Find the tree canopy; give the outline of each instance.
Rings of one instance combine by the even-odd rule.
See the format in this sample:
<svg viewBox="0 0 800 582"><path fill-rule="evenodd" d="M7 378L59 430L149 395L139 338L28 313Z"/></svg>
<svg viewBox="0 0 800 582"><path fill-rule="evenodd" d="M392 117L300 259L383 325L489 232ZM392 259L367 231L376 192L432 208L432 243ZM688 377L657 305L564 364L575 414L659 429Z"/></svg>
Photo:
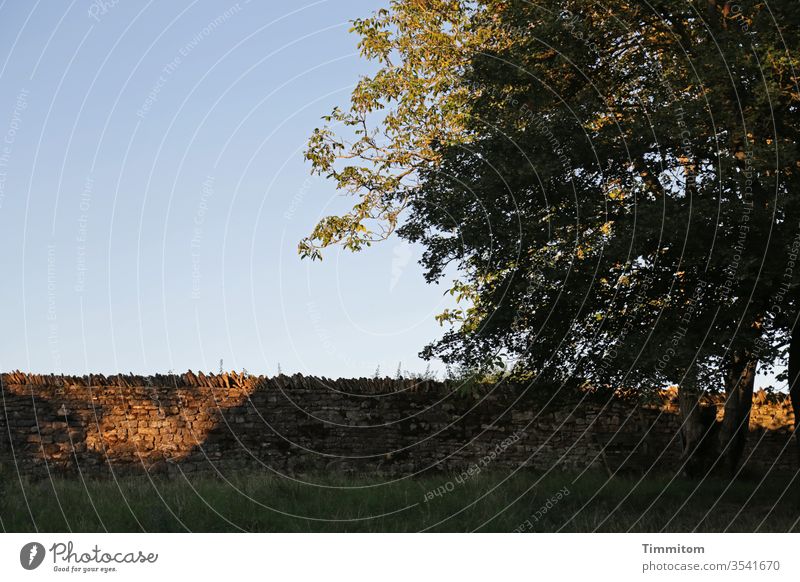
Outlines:
<svg viewBox="0 0 800 582"><path fill-rule="evenodd" d="M430 282L457 272L452 288L463 306L438 316L450 329L423 354L477 367L510 366L514 371L567 383L621 386L640 394L674 383L680 384L687 429L684 442L689 458L709 432L699 413L702 390L724 389L728 399L716 449L735 465L747 424L756 365L771 367L784 356L796 318L799 271L795 266L800 242L800 169L797 68L800 57L800 8L795 1L725 3L677 0L630 2L515 1L449 2L399 0L370 19L355 22L364 56L381 62L379 73L358 83L348 111L335 110L327 120L353 132L349 142L329 125L314 132L307 155L315 171L330 176L357 201L351 214L324 219L300 246L301 254L318 259L321 248L337 242L355 251L394 232L425 247L422 263Z"/></svg>

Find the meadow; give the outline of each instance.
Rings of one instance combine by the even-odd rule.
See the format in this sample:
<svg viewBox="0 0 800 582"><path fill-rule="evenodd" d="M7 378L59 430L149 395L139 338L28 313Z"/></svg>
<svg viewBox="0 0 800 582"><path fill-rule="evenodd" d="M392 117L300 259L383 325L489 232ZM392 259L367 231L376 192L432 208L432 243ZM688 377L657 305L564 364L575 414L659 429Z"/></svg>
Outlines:
<svg viewBox="0 0 800 582"><path fill-rule="evenodd" d="M76 477L29 480L5 473L0 484L0 524L6 532L238 532L473 532L800 532L800 479L790 477L689 480L665 475L634 475L612 476L598 472L571 473L518 471L514 474L437 475L389 481L372 476L308 476L291 478L255 472L218 476L132 477L84 480Z"/></svg>

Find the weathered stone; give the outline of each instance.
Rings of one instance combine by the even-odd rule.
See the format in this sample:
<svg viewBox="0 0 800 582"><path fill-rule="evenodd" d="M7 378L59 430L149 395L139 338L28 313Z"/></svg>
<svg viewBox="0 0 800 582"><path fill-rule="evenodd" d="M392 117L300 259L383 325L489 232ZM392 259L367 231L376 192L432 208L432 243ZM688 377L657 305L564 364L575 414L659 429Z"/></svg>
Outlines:
<svg viewBox="0 0 800 582"><path fill-rule="evenodd" d="M298 376L273 378L233 376L122 376L81 378L35 377L13 372L2 377L6 409L0 419L0 462L13 451L21 471L41 475L45 459L50 470L74 471L78 466L90 475L107 476L109 462L115 471L192 472L267 466L280 471L374 471L384 475L401 475L427 470L460 471L484 459L487 467L506 472L521 467L574 469L625 462L628 468L648 469L657 460L665 467L674 467L680 453L675 435L680 423L673 391L665 391L661 403L640 409L627 400L539 405L514 401L520 393L500 387L480 399L451 396L452 388L437 382L394 381L389 379L333 380ZM750 466L795 471L793 455L784 453L794 422L787 398L759 392L754 399L750 428L754 432L745 455ZM722 411L721 402L716 402L718 416ZM640 441L646 432L646 448Z"/></svg>

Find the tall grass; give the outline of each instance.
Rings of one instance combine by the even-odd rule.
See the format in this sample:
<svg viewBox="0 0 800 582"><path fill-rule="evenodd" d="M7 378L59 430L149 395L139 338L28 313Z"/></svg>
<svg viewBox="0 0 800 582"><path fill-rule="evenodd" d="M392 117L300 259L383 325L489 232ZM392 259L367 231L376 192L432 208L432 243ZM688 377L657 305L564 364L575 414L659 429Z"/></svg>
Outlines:
<svg viewBox="0 0 800 582"><path fill-rule="evenodd" d="M58 479L20 482L5 472L0 510L3 528L7 531L139 532L217 532L242 531L291 532L408 532L415 531L556 532L694 531L777 532L800 531L800 479L785 477L764 480L711 480L700 483L658 475L642 481L637 477L613 477L597 473L584 474L519 472L514 475L484 474L460 480L453 474L388 482L375 477L308 476L294 479L250 471L224 477L182 476L171 478L128 477L118 480Z"/></svg>

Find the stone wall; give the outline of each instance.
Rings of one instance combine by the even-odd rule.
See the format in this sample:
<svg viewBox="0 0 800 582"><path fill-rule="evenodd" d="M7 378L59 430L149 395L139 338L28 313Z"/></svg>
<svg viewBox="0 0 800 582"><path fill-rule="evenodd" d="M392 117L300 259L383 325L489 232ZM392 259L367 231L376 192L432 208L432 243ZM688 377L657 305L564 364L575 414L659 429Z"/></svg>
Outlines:
<svg viewBox="0 0 800 582"><path fill-rule="evenodd" d="M673 470L680 454L676 393L665 390L661 401L645 407L618 397L589 394L556 403L517 387L499 385L481 395L466 395L444 383L410 380L372 379L331 380L303 376L251 377L235 374L211 375L72 377L30 375L18 373L1 374L0 457L11 470L31 475L80 472L88 476L141 472L177 474L202 471L225 473L246 467L281 473L332 471L408 475L431 471L460 471L473 465L504 471L525 467L539 469L581 469L592 466L606 470ZM796 471L795 443L790 440L793 420L788 398L760 393L755 397L745 466L749 471Z"/></svg>

